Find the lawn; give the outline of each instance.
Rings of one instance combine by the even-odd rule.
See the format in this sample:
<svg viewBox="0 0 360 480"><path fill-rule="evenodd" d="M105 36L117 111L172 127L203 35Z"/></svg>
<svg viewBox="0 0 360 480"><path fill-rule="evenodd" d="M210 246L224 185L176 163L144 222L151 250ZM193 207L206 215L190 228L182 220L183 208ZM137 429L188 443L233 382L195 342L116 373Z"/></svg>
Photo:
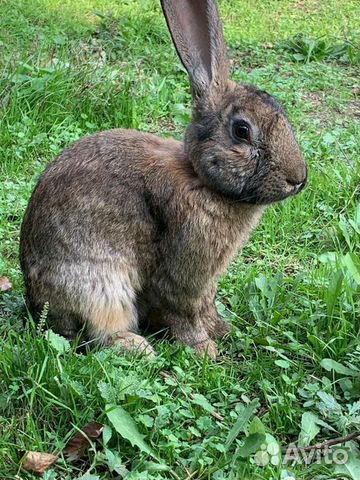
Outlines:
<svg viewBox="0 0 360 480"><path fill-rule="evenodd" d="M151 340L160 355L154 360L123 354L113 348L79 353L62 338L33 325L24 308L23 283L18 260L19 229L29 196L44 166L71 142L92 132L122 126L180 138L191 114L188 79L173 49L157 0L1 0L0 15L0 277L7 276L13 287L0 293L0 479L36 479L22 468L25 451L37 451L58 455L58 461L43 475L47 480L64 479L212 479L311 479L360 478L360 452L355 439L339 446L324 458L313 448L290 461L285 451L291 443L304 447L352 434L360 429L359 372L359 236L360 232L359 189L359 48L359 6L357 0L232 0L220 2L234 80L256 84L278 98L288 111L309 167L309 185L299 196L269 208L260 226L220 283L217 303L219 312L233 325L232 333L219 344L220 356L217 362L195 356L189 347L155 338ZM89 422L101 422L103 431L77 460L66 456L65 444Z"/></svg>

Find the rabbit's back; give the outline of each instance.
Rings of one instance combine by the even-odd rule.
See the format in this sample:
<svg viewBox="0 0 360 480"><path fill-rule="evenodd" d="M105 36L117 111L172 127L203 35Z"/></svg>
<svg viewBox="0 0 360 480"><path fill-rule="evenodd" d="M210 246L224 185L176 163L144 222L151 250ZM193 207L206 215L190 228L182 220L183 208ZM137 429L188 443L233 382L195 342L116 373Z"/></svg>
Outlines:
<svg viewBox="0 0 360 480"><path fill-rule="evenodd" d="M87 257L91 259L103 257L114 251L135 249L134 240L140 236L151 235L154 226L144 194L144 179L143 174L147 158L141 155L149 144L149 140L158 141L156 137L119 129L89 136L75 143L50 164L40 179L33 194L23 222L21 244L22 248L31 247L30 251L37 252L61 260L62 256ZM119 243L119 235L125 239Z"/></svg>

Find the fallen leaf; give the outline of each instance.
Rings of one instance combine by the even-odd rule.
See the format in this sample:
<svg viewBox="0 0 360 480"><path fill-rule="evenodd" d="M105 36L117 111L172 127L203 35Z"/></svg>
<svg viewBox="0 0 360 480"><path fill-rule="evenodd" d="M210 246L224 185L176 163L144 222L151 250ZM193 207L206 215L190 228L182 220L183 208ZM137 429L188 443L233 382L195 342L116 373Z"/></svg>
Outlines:
<svg viewBox="0 0 360 480"><path fill-rule="evenodd" d="M0 277L0 291L6 292L12 288L12 284L8 278L9 277L4 276L2 277Z"/></svg>
<svg viewBox="0 0 360 480"><path fill-rule="evenodd" d="M360 94L360 87L354 87L352 90L352 94L355 96L359 96Z"/></svg>
<svg viewBox="0 0 360 480"><path fill-rule="evenodd" d="M97 422L90 422L84 426L81 431L79 431L70 439L65 448L63 452L66 457L69 457L74 460L80 459L83 455L90 445L90 441L94 441L100 437L103 431L104 427L101 423Z"/></svg>
<svg viewBox="0 0 360 480"><path fill-rule="evenodd" d="M22 468L27 471L35 474L39 476L43 475L45 471L49 469L57 460L59 457L48 453L40 452L28 451L24 456L25 459L22 463Z"/></svg>

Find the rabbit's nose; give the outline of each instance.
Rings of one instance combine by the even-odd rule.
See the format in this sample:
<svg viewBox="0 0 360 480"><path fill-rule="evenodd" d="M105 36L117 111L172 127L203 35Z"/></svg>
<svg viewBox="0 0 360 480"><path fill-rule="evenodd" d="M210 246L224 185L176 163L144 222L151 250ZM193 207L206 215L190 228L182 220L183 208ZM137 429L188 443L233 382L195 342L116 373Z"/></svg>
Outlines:
<svg viewBox="0 0 360 480"><path fill-rule="evenodd" d="M305 172L300 182L298 178L288 178L287 177L286 182L292 186L297 193L301 191L305 186L307 181L308 171L307 173L307 168L305 165Z"/></svg>

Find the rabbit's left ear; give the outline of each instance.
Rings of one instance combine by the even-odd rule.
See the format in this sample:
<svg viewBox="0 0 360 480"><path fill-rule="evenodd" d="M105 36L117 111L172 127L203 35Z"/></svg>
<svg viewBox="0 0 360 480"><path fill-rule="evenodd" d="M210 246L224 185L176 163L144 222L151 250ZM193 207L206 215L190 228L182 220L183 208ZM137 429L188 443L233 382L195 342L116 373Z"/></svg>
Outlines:
<svg viewBox="0 0 360 480"><path fill-rule="evenodd" d="M171 35L179 56L189 75L195 96L204 95L212 84L222 84L228 79L228 63L221 22L219 16L216 0L161 0L163 10Z"/></svg>

